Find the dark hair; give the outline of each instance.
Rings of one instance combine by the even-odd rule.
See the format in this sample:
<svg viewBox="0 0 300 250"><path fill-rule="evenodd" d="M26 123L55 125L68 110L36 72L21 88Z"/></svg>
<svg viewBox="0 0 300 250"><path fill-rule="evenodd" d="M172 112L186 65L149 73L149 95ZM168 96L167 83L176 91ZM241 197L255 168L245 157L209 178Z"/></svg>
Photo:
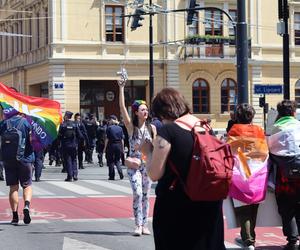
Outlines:
<svg viewBox="0 0 300 250"><path fill-rule="evenodd" d="M239 124L250 124L252 121L256 112L255 111L253 107L247 103L242 103L237 106L235 115L236 121Z"/></svg>
<svg viewBox="0 0 300 250"><path fill-rule="evenodd" d="M174 120L186 114L190 113L190 109L188 104L185 100L183 96L180 92L173 88L164 88L153 98L151 109L152 107L152 112L153 116L155 116L161 119Z"/></svg>
<svg viewBox="0 0 300 250"><path fill-rule="evenodd" d="M277 120L282 117L287 116L293 116L296 111L297 107L297 102L295 101L287 100L285 99L277 104L277 108L278 114Z"/></svg>

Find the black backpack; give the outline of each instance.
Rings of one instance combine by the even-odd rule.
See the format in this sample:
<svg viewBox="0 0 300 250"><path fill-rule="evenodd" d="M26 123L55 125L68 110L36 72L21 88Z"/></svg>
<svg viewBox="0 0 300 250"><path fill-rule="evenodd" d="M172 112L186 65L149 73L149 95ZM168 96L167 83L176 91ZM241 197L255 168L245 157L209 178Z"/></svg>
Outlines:
<svg viewBox="0 0 300 250"><path fill-rule="evenodd" d="M6 120L6 126L7 126L6 130L2 133L1 138L1 148L2 160L5 161L17 160L20 161L24 156L26 141L25 137L24 139L22 133L23 132L19 129L24 125L25 119L26 118L22 118L16 127L13 127L10 120Z"/></svg>
<svg viewBox="0 0 300 250"><path fill-rule="evenodd" d="M85 122L85 125L87 132L89 138L96 138L96 134L97 126L95 122L89 120Z"/></svg>
<svg viewBox="0 0 300 250"><path fill-rule="evenodd" d="M75 125L72 121L68 121L64 127L63 134L63 138L66 139L71 139L75 138Z"/></svg>

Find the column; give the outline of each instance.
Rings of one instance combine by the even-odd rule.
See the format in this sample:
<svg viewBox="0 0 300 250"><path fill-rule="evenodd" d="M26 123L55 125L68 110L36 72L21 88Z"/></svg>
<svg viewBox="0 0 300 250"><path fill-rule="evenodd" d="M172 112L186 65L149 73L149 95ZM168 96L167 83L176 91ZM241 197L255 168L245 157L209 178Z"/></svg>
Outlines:
<svg viewBox="0 0 300 250"><path fill-rule="evenodd" d="M48 85L49 91L49 99L52 99L57 101L60 102L62 111L64 112L65 110L65 67L62 63L58 65L49 65L49 81Z"/></svg>

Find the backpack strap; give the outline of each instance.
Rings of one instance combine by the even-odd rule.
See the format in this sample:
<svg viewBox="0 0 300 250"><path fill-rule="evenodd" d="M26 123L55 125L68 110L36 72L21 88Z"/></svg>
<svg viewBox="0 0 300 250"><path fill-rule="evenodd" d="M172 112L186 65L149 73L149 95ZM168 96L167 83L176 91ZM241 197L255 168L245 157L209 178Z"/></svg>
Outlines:
<svg viewBox="0 0 300 250"><path fill-rule="evenodd" d="M176 176L169 187L169 190L174 190L179 180L182 185L183 189L185 189L185 185L184 182L181 177L179 172L174 163L170 160L168 160L168 163L171 169L171 170Z"/></svg>
<svg viewBox="0 0 300 250"><path fill-rule="evenodd" d="M22 118L18 124L16 128L16 129L20 130L20 129L23 125L25 122L25 118Z"/></svg>
<svg viewBox="0 0 300 250"><path fill-rule="evenodd" d="M212 128L209 124L205 118L204 120L200 120L195 123L194 126L193 126L188 123L181 120L175 120L175 122L180 123L185 125L191 129L192 129L198 124L196 123L200 123L199 125L207 131L211 131L212 129Z"/></svg>
<svg viewBox="0 0 300 250"><path fill-rule="evenodd" d="M11 129L12 127L10 119L7 119L6 121L7 129Z"/></svg>

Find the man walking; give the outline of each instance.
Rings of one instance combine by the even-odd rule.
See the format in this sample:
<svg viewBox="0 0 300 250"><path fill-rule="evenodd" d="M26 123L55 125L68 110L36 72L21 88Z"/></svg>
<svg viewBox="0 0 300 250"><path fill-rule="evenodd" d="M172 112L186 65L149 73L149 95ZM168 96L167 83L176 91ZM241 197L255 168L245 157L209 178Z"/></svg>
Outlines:
<svg viewBox="0 0 300 250"><path fill-rule="evenodd" d="M67 173L67 178L64 180L69 182L78 180L78 173L77 158L78 140L83 139L83 136L75 122L71 120L73 113L69 111L66 111L63 122L60 126L58 134L58 139L61 143L63 159L63 163L66 169Z"/></svg>
<svg viewBox="0 0 300 250"><path fill-rule="evenodd" d="M83 164L83 155L84 149L89 147L89 144L87 132L85 127L82 121L81 120L81 115L78 113L76 113L74 117L74 121L75 123L78 127L84 138L78 140L78 163L79 169L84 169Z"/></svg>
<svg viewBox="0 0 300 250"><path fill-rule="evenodd" d="M31 126L21 113L17 113L8 119L4 120L0 123L1 149L2 158L5 170L6 184L10 187L9 196L9 200L13 215L11 224L17 225L19 221L18 211L19 201L18 192L20 184L23 189L23 198L24 202L23 217L24 224L28 224L31 222L30 211L30 204L32 197L32 171L34 159L34 153L30 142L31 140Z"/></svg>
<svg viewBox="0 0 300 250"><path fill-rule="evenodd" d="M121 162L120 161L122 152L123 152L124 143L123 142L124 136L122 128L118 125L118 120L116 116L111 114L110 118L109 125L106 131L107 138L105 142L105 150L106 154L107 164L109 168L109 180L115 180L115 171L114 166L116 166L121 180L122 179L125 178L124 177L121 166Z"/></svg>

